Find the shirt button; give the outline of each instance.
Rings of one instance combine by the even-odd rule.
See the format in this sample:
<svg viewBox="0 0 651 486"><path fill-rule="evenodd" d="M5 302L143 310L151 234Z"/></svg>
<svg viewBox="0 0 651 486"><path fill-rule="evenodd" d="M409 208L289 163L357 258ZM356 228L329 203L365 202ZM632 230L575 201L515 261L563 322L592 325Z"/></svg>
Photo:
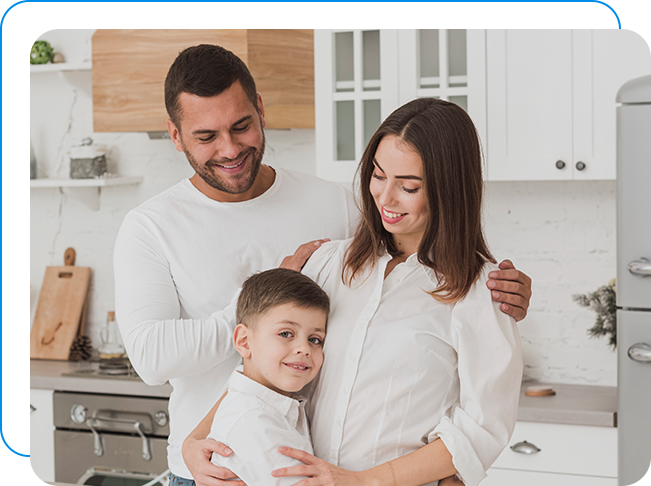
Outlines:
<svg viewBox="0 0 651 486"><path fill-rule="evenodd" d="M354 355L350 355L350 360L351 362L355 362L356 361L356 357Z"/></svg>
<svg viewBox="0 0 651 486"><path fill-rule="evenodd" d="M344 394L348 394L348 390L349 391L347 387L344 387L343 392Z"/></svg>
<svg viewBox="0 0 651 486"><path fill-rule="evenodd" d="M374 305L378 303L378 299L376 298L374 298L369 301L369 303Z"/></svg>
<svg viewBox="0 0 651 486"><path fill-rule="evenodd" d="M339 418L336 422L338 426L341 426L341 421Z"/></svg>

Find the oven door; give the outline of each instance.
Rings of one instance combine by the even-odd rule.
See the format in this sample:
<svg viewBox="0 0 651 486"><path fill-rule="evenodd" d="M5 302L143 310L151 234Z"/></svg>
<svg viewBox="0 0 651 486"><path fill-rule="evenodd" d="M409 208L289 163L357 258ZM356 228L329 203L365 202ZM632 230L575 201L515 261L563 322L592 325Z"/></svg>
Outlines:
<svg viewBox="0 0 651 486"><path fill-rule="evenodd" d="M123 471L105 468L93 467L86 472L76 483L82 485L105 486L142 486L150 482L157 477L155 474L137 473L127 471ZM156 483L157 486L167 486L169 482L167 477Z"/></svg>
<svg viewBox="0 0 651 486"><path fill-rule="evenodd" d="M60 430L55 430L55 482L110 486L140 486L167 470L166 438L148 437L151 459L147 461L143 457L143 441L139 436L101 432L104 454L98 457L94 451L94 438L92 432ZM93 476L88 474L93 469L98 473ZM85 477L85 482L78 482ZM108 474L112 469L113 475Z"/></svg>

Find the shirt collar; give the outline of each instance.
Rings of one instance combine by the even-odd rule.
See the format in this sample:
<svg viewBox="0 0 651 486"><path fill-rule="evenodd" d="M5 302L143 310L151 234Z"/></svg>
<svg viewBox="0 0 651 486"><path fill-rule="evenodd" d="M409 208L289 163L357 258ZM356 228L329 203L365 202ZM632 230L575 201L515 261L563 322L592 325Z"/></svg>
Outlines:
<svg viewBox="0 0 651 486"><path fill-rule="evenodd" d="M439 286L439 279L433 269L425 265L421 264L418 260L418 253L412 253L403 264L408 268L421 267L430 282L433 286L435 288ZM384 269L386 264L392 258L386 250L385 250L384 254L378 259L380 264L378 267L383 271L380 273L384 274Z"/></svg>
<svg viewBox="0 0 651 486"><path fill-rule="evenodd" d="M235 370L231 376L228 383L228 388L245 394L253 395L279 411L284 416L290 421L295 423L298 418L298 410L301 403L296 399L282 395L251 379L246 376L238 370Z"/></svg>

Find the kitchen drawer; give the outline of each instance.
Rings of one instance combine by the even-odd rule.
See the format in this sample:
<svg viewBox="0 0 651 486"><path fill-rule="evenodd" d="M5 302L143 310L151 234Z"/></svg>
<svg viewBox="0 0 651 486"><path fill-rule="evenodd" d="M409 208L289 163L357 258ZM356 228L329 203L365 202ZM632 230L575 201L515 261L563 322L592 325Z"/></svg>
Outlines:
<svg viewBox="0 0 651 486"><path fill-rule="evenodd" d="M547 473L510 470L491 468L488 473L488 477L481 482L481 486L588 486L617 486L617 478L612 478L596 477Z"/></svg>
<svg viewBox="0 0 651 486"><path fill-rule="evenodd" d="M494 464L494 468L539 472L617 478L617 429L612 427L595 427L527 422L517 422L511 441ZM514 452L510 446L523 441L535 445L541 451L531 454Z"/></svg>

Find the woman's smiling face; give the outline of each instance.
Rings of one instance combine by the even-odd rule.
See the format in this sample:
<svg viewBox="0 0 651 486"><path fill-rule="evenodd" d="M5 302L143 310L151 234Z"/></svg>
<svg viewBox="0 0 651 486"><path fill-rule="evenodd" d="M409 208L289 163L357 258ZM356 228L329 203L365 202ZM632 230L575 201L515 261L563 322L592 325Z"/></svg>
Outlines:
<svg viewBox="0 0 651 486"><path fill-rule="evenodd" d="M380 213L384 228L392 234L397 248L405 254L409 255L416 252L425 232L428 223L429 213L427 202L423 186L423 166L421 156L398 137L393 135L386 135L380 142L376 151L374 161L374 169L370 183L370 192Z"/></svg>

